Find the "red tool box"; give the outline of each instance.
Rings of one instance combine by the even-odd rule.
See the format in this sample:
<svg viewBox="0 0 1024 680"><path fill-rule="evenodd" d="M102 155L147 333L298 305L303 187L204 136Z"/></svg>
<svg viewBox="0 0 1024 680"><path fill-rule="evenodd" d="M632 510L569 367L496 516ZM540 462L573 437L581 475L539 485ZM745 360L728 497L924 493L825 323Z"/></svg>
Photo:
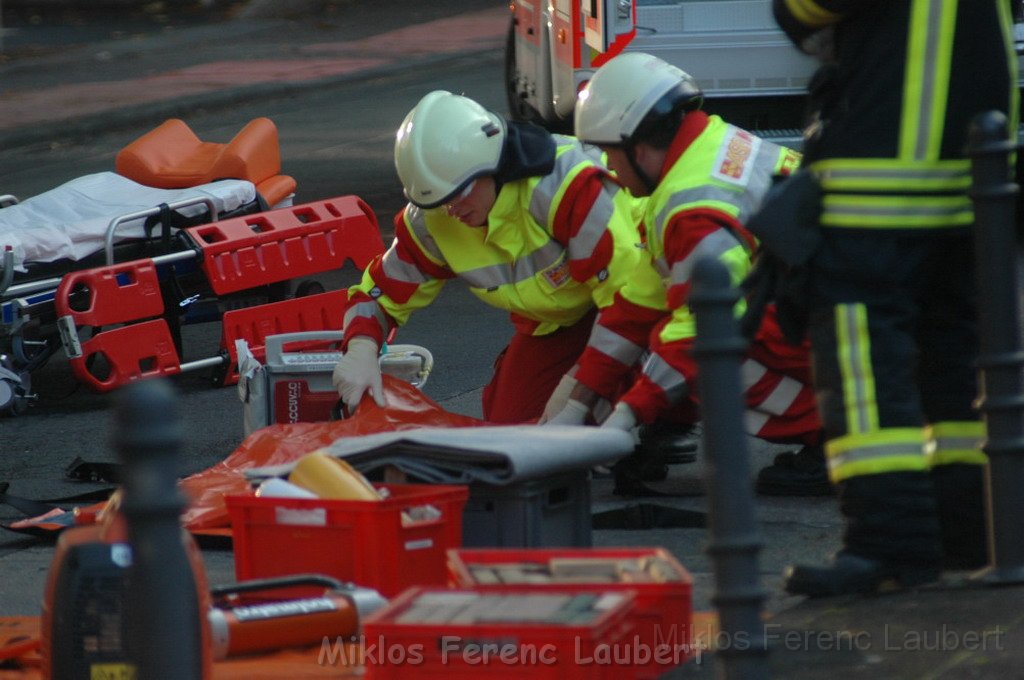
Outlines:
<svg viewBox="0 0 1024 680"><path fill-rule="evenodd" d="M646 679L656 678L695 655L692 636L692 580L690 575L669 552L659 547L632 548L554 549L453 549L448 551L449 584L456 588L469 588L479 591L541 590L576 592L600 588L607 591L633 591L637 596L630 615L635 625L636 652L633 656L637 678ZM658 576L641 580L626 573L605 572L605 568L618 562L657 564ZM501 567L514 569L516 584L502 578ZM564 567L561 573L557 567L559 560Z"/></svg>
<svg viewBox="0 0 1024 680"><path fill-rule="evenodd" d="M629 653L633 627L630 616L635 594L630 591L604 592L597 585L588 592L443 590L413 587L384 608L370 615L363 624L364 645L363 654L367 680L391 680L410 677L419 680L457 680L486 677L490 680L625 680L635 677L627 664L619 663L621 655Z"/></svg>
<svg viewBox="0 0 1024 680"><path fill-rule="evenodd" d="M384 597L390 597L413 585L443 585L446 581L445 550L461 545L461 516L469 492L465 486L387 484L376 487L388 489L389 497L379 501L363 501L264 497L244 495L227 496L225 500L231 517L236 576L239 581L306 573L318 573L378 590ZM410 521L409 510L431 506L438 511L434 517Z"/></svg>

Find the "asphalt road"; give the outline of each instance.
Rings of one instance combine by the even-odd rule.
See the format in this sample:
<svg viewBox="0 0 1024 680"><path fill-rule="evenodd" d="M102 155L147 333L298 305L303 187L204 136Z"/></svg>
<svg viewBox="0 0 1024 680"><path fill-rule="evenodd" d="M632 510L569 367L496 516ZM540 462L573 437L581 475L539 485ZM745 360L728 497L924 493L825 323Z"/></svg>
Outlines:
<svg viewBox="0 0 1024 680"><path fill-rule="evenodd" d="M463 93L494 109L504 110L500 54L491 59L457 62L442 68L413 69L394 75L285 98L254 102L228 110L196 111L187 120L202 138L224 142L252 117L269 116L279 127L284 171L298 179L297 203L353 193L367 201L378 215L386 242L390 240L391 218L403 202L391 162L393 132L405 114L426 91L441 88ZM116 459L109 446L110 398L77 387L59 356L34 377L40 398L28 415L0 420L0 481L11 481L10 493L41 499L84 491L92 487L63 479L63 469L76 455L95 462ZM493 358L511 333L503 313L484 307L457 286L450 286L432 308L419 314L401 331L398 340L428 346L438 363L424 392L451 411L479 416L479 389L487 380ZM832 498L820 499L762 499L758 505L765 542L761 562L772 610L790 603L778 587L781 568L794 559L818 560L834 548L838 540L838 520ZM0 174L4 179L4 192L26 197L87 173L112 169L115 152L146 129L137 129L96 136L87 140L58 140L5 151L0 158ZM182 474L199 471L225 458L242 440L242 408L234 389L210 387L205 372L180 376L174 380L188 432L182 458ZM5 532L0 537L0 614L36 614L52 552L51 544ZM712 568L704 552L707 536L703 528L596 531L595 542L600 545L665 545L695 575L694 607L708 609L713 588ZM702 491L702 465L676 466L662 488L674 496L656 502L702 512L707 504ZM215 354L220 329L214 324L185 328L185 361ZM204 551L210 579L214 584L233 580L233 562L229 551ZM611 496L608 481L594 481L594 510L620 507L629 501ZM775 449L752 442L755 469L769 462ZM328 277L328 285L343 285L356 275L351 270ZM18 516L18 512L0 506L0 522Z"/></svg>

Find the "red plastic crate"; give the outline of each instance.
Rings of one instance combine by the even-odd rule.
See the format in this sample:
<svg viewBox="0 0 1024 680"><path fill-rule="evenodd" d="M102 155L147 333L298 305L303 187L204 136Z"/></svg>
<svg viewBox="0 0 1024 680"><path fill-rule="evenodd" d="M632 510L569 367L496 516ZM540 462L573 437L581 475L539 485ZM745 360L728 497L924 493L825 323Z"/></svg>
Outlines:
<svg viewBox="0 0 1024 680"><path fill-rule="evenodd" d="M448 551L449 585L455 588L469 588L480 591L501 590L552 590L573 592L591 590L596 587L609 591L632 591L637 593L632 615L637 637L637 652L634 656L636 678L645 680L659 677L672 667L683 663L696 654L692 638L692 577L666 549L658 547L604 548L581 549L563 548L541 549L452 549ZM471 565L515 564L519 563L546 565L554 558L634 559L650 556L664 560L679 580L657 583L613 582L594 584L556 582L541 584L482 584L475 579L470 570ZM650 651L650 659L642 655L641 648Z"/></svg>
<svg viewBox="0 0 1024 680"><path fill-rule="evenodd" d="M371 614L363 623L363 659L366 680L456 680L485 677L489 680L628 680L634 677L629 666L618 662L613 655L629 653L629 642L634 634L630 615L636 594L630 591L606 592L596 585L588 591L566 592L552 591L489 591L416 588L408 590L384 608ZM482 622L443 620L431 598L474 598L492 611L501 611L500 595L521 602L530 595L542 598L590 593L602 600L600 613L588 614L588 620L571 623L538 622Z"/></svg>
<svg viewBox="0 0 1024 680"><path fill-rule="evenodd" d="M467 486L389 484L376 486L390 490L390 497L380 501L359 501L260 497L250 495L226 496L226 503L231 517L236 577L241 580L307 573L319 573L375 589L388 598L413 585L443 585L446 581L445 550L461 545L462 510L468 497ZM403 526L402 511L429 504L440 510L440 517Z"/></svg>

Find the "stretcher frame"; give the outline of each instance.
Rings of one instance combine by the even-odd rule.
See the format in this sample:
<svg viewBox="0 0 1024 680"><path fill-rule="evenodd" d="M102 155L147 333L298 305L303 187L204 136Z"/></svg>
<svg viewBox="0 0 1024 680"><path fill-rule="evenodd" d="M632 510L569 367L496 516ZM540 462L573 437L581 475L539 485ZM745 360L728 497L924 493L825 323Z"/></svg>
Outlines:
<svg viewBox="0 0 1024 680"><path fill-rule="evenodd" d="M256 358L262 359L267 335L341 328L347 296L344 290L308 295L285 292L293 280L340 268L350 261L360 270L385 249L373 211L358 196L346 195L324 200L220 219L210 199L192 199L114 218L108 228L104 242L104 264L24 283L13 282L13 254L5 251L0 279L0 413L20 414L32 399L29 376L58 349L63 347L75 378L96 392L108 392L140 378L174 375L205 368L216 368L214 382L225 385L238 382L235 340L244 338ZM119 262L115 259L117 227L130 219L166 214L197 201L204 202L213 220L176 231L173 252ZM180 331L181 307L260 289L276 290L279 300L220 313L222 336L217 355L183 363ZM172 284L182 269L204 290L180 289ZM96 358L102 358L103 369L96 370Z"/></svg>

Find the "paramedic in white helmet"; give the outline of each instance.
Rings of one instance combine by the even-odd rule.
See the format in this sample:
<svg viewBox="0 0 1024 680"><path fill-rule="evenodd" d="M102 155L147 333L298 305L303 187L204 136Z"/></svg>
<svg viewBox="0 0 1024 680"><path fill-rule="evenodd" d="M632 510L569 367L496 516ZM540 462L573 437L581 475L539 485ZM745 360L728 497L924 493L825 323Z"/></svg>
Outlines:
<svg viewBox="0 0 1024 680"><path fill-rule="evenodd" d="M607 155L608 166L635 196L647 196L642 231L646 236L647 256L643 267L628 279L613 305L602 309L589 344L573 372L577 384L563 404L548 404L559 412L550 422L579 425L599 397L618 402L603 426L626 429L660 420L685 424L699 420L699 400L695 390L697 367L691 352L695 337L694 319L688 303L694 262L701 257L714 256L727 266L737 286L750 271L757 241L743 226L778 175L787 175L799 165L799 153L761 139L701 110L703 94L690 75L654 56L633 51L613 58L600 68L577 99L574 129L579 140L599 146ZM808 346L786 344L769 307L746 355L743 367L748 432L765 440L802 446L797 453L784 454L759 475L758 488L763 493L783 495L821 495L830 493L821 447L821 430L812 389ZM651 352L625 394L615 391L645 350Z"/></svg>
<svg viewBox="0 0 1024 680"><path fill-rule="evenodd" d="M359 285L349 288L349 305L344 317L343 357L334 370L334 381L344 402L353 409L367 393L384 406L377 352L394 327L403 325L412 313L431 304L448 280L461 279L482 302L510 312L514 336L496 360L493 377L483 392L483 419L499 424L537 421L551 393L585 348L598 308L610 305L615 292L638 265L641 252L634 214L636 201L614 181L600 161L600 152L568 136L554 135L533 124L507 120L469 98L442 90L426 94L400 124L395 140L394 161L408 204L395 218L395 238L389 249L368 266Z"/></svg>

